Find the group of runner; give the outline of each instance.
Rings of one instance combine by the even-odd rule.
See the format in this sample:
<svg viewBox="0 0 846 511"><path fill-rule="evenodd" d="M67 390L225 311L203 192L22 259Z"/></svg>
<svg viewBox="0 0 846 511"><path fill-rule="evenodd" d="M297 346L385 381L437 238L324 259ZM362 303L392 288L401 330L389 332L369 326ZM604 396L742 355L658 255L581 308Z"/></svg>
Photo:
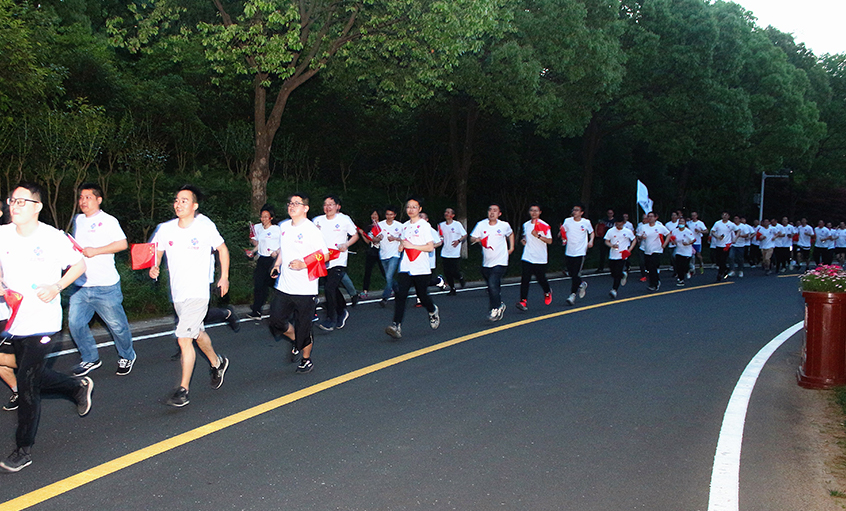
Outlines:
<svg viewBox="0 0 846 511"><path fill-rule="evenodd" d="M290 360L300 374L312 372L313 325L321 276L324 282L325 316L317 326L327 332L343 329L350 316L341 288L346 288L353 305L369 292L373 267L379 267L387 283L378 302L384 307L394 298L393 320L384 330L392 339L401 339L407 299L413 286L420 306L426 310L432 330L440 326L440 310L427 291L433 285L456 295L456 286L466 285L460 264L463 243L481 245L483 274L489 298L486 320L501 321L506 307L501 296L501 283L518 240L522 246L520 298L516 308L527 311L530 281L534 277L542 289L544 304L552 305L552 293L547 279L548 251L556 236L538 204L529 205L528 218L517 234L502 217L500 204L489 204L486 217L468 233L449 207L443 214L445 220L433 229L420 198L409 198L404 205L405 222L398 222L396 206L370 212L370 224L361 229L341 210L341 199L333 194L322 199L323 214L309 219L311 204L307 194L295 193L287 199L287 219L276 224L274 208L262 207L261 222L251 226L252 247L246 254L257 259L254 277L255 297L248 317L261 320L269 289L271 296L268 325L274 338L291 342ZM38 184L21 182L7 199L11 224L0 226L0 267L6 307L1 307L0 376L13 392L4 410L18 410L15 451L0 463L0 469L15 473L32 463L31 451L39 424L41 392L62 393L75 403L80 417L89 413L94 383L88 374L102 365L88 325L95 313L104 320L114 340L119 357L116 375L129 375L136 360L113 255L129 247L118 220L102 211L103 190L93 182L80 185L73 237L39 221L44 191ZM600 235L601 266L606 258L612 275L612 299L627 282L631 255L638 251L648 291L656 291L660 285L659 269L664 249L671 249L678 286L693 275L696 256L702 271L701 242L708 235L720 279L743 275L744 264L757 264L758 256L765 271L786 269L791 257L807 266L812 246L819 264L846 256L846 225L809 227L804 219L795 226L786 221L748 225L742 217L730 222L728 212L709 230L694 212L687 219L676 211L665 225L649 212L637 227L611 210L595 227L584 215L584 208L577 204L558 229L557 236L565 248L565 269L572 281L567 305L586 295L587 283L581 278L585 257ZM196 357L195 342L209 363L211 387L221 388L230 360L215 349L203 325L215 318L226 320L237 332L239 320L233 309L209 309L212 289L222 296L228 294L230 253L214 222L198 212L202 194L191 184L178 189L173 204L175 218L158 226L153 236L149 276L157 280L166 257L182 371L180 381L168 394L166 404L177 407L187 406ZM61 292L67 289L69 330L82 358L69 376L49 369L44 362L62 325ZM364 291L357 293L346 271L349 250L360 238L367 244ZM443 277L435 273L437 247L441 247ZM214 280L216 261L220 261L218 279Z"/></svg>

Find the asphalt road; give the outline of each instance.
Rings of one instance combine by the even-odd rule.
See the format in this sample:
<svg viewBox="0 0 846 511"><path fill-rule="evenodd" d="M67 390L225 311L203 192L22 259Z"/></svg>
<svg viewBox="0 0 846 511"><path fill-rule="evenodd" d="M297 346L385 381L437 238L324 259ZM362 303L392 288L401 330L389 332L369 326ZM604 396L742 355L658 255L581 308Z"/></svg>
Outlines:
<svg viewBox="0 0 846 511"><path fill-rule="evenodd" d="M71 401L46 399L32 465L17 474L0 475L0 509L15 509L45 499L32 509L85 509L488 510L706 510L714 453L726 404L744 367L762 346L804 316L795 278L764 277L754 270L738 281L711 287L714 274L697 275L688 288L677 290L665 272L662 291L651 295L635 277L611 302L609 276L590 277L587 297L571 308L564 305L570 280L553 282L554 304L544 307L539 286L532 284L528 313L515 310L519 287L504 287L505 317L501 323L487 323L485 291L465 289L457 297L434 296L442 315L441 328L431 332L424 310L408 307L401 341L391 341L383 332L393 313L372 303L357 306L343 331L316 334L313 373L299 376L287 359L288 344L273 342L264 323L245 322L237 335L225 327L209 329L216 349L232 360L222 389L209 388L206 362L198 357L189 406L178 410L163 405L166 394L178 382L179 364L168 360L176 345L168 336L135 342L139 360L130 376L116 377L114 348L100 348L104 366L91 374L96 384L91 415L79 419ZM753 495L760 509L787 509L778 494L757 489L782 460L766 456L767 439L779 434L780 422L766 420L769 404L756 409L753 398L745 440L755 444L756 466L744 467L740 500ZM14 449L15 413L1 412L0 423L6 439L3 454ZM55 358L55 369L66 370L78 361L76 354ZM795 353L799 340L793 339L782 349Z"/></svg>

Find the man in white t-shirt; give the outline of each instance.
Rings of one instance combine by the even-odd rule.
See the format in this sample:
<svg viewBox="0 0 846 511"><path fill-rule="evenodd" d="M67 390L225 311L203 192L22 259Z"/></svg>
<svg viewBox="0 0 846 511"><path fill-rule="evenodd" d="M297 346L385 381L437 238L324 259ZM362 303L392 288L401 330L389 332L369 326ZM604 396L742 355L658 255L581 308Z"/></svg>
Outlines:
<svg viewBox="0 0 846 511"><path fill-rule="evenodd" d="M687 227L685 218L680 214L675 222L675 225L663 242L665 248L672 244L673 246L673 265L678 287L683 287L690 268L690 260L693 255L693 245L695 241L695 235L693 231Z"/></svg>
<svg viewBox="0 0 846 511"><path fill-rule="evenodd" d="M699 219L697 212L693 211L691 214L690 222L687 223L688 228L695 234L695 241L693 245L694 256L692 262L694 265L696 260L699 263L700 273L704 273L704 262L702 254L702 236L708 232L707 227L703 221Z"/></svg>
<svg viewBox="0 0 846 511"><path fill-rule="evenodd" d="M327 274L324 287L326 301L325 306L326 318L317 326L326 331L332 331L336 329L342 329L345 325L350 313L346 310L346 302L340 290L341 281L346 273L348 258L348 247L354 244L358 239L358 234L352 220L346 215L340 212L340 198L335 195L330 195L324 198L323 207L324 215L317 216L312 221L321 232L328 248L340 251L338 257L329 261L327 267Z"/></svg>
<svg viewBox="0 0 846 511"><path fill-rule="evenodd" d="M609 247L609 266L613 280L612 284L612 288L609 294L612 298L616 298L618 293L619 287L625 285L627 280L627 273L625 270L625 264L634 249L636 242L636 237L633 231L625 226L626 222L623 218L614 220L614 228L608 230L604 237L604 244Z"/></svg>
<svg viewBox="0 0 846 511"><path fill-rule="evenodd" d="M589 220L583 218L584 210L582 206L577 204L572 208L571 217L567 218L561 228L564 235L565 251L565 264L571 280L571 292L566 301L570 305L574 305L577 292L581 299L585 296L587 285L580 276L587 250L593 247L594 237L594 230Z"/></svg>
<svg viewBox="0 0 846 511"><path fill-rule="evenodd" d="M158 279L160 272L160 264L166 254L171 295L178 320L175 332L181 352L182 375L180 385L171 392L166 404L176 407L183 407L189 403L189 390L196 359L195 342L208 359L210 366L211 386L216 389L221 388L229 363L228 358L215 352L210 338L206 332L203 323L208 310L210 296L209 277L214 272L212 252L217 250L221 268L221 275L217 285L222 296L227 294L229 289L229 251L214 223L205 217L197 219L199 204L202 196L198 188L185 184L177 193L174 202L175 218L158 226L152 240L156 247L156 263L149 271L150 278Z"/></svg>
<svg viewBox="0 0 846 511"><path fill-rule="evenodd" d="M61 291L82 275L86 268L84 259L64 233L38 221L39 212L43 209L42 197L47 196L38 184L22 182L15 187L7 201L10 207L11 224L0 226L0 265L4 287L23 295L14 322L6 324L5 341L11 344L18 368L18 415L16 435L16 449L0 463L0 469L10 472L19 471L32 463L31 448L34 443L39 423L42 393L61 394L76 402L78 414L83 417L90 411L93 382L89 377L75 378L54 371L47 367L45 356L53 350L52 338L62 327Z"/></svg>
<svg viewBox="0 0 846 511"><path fill-rule="evenodd" d="M250 241L254 248L249 252L249 256L256 258L256 266L253 273L254 297L249 318L261 320L262 316L262 309L267 299L268 291L274 286L275 280L269 276L277 255L280 244L280 230L278 224L274 223L275 215L275 208L269 204L264 204L260 211L260 222L252 226Z"/></svg>
<svg viewBox="0 0 846 511"><path fill-rule="evenodd" d="M498 220L502 213L501 208L498 204L494 203L489 206L487 213L487 219L478 222L470 234L471 243L478 243L482 246L483 261L482 274L487 284L490 311L487 317L488 321L496 321L501 320L506 307L501 298L501 281L507 269L509 257L514 249L514 234L510 225L506 222Z"/></svg>
<svg viewBox="0 0 846 511"><path fill-rule="evenodd" d="M522 267L520 294L520 300L517 304L517 308L521 310L527 310L527 300L530 281L533 274L544 293L544 303L549 306L552 301L552 293L546 275L548 259L548 247L552 242L552 235L551 226L540 219L541 210L539 204L533 203L529 208L530 219L522 225L521 243L524 247L521 263Z"/></svg>
<svg viewBox="0 0 846 511"><path fill-rule="evenodd" d="M648 291L657 291L660 287L660 278L659 274L660 258L663 253L664 241L670 232L662 223L657 221L657 215L653 212L647 213L647 222L639 226L636 235L643 250L648 281Z"/></svg>
<svg viewBox="0 0 846 511"><path fill-rule="evenodd" d="M760 221L757 219L753 219L751 226L752 232L750 238L750 242L747 261L751 267L755 267L756 265L760 264L761 260L760 239L759 235L760 227Z"/></svg>
<svg viewBox="0 0 846 511"><path fill-rule="evenodd" d="M751 227L746 222L746 218L735 214L733 222L737 227L734 233L734 238L730 247L729 254L729 271L728 276L732 277L736 276L740 278L744 276L743 272L745 259L745 253L749 245L750 240L754 233Z"/></svg>
<svg viewBox="0 0 846 511"><path fill-rule="evenodd" d="M814 257L816 265L830 265L833 259L829 254L828 245L831 234L824 220L819 220L818 225L814 230L815 241L814 242Z"/></svg>
<svg viewBox="0 0 846 511"><path fill-rule="evenodd" d="M429 324L432 329L438 329L440 322L438 307L434 304L428 293L428 289L431 272L428 254L434 252L433 229L426 219L421 218L422 207L420 199L411 198L406 201L406 210L409 220L402 225L401 242L403 248L399 270L397 275L398 289L395 297L393 323L384 330L388 335L395 339L400 339L402 335L401 325L403 320L408 296L411 286L415 287L417 298L429 314Z"/></svg>
<svg viewBox="0 0 846 511"><path fill-rule="evenodd" d="M122 304L123 298L119 275L115 266L114 254L129 248L126 238L117 219L101 210L103 195L101 187L94 183L85 183L79 187L79 205L81 213L74 219L74 237L82 248L86 263L86 271L69 289L68 327L81 356L81 361L73 370L74 376L83 376L102 365L94 338L88 325L96 312L110 330L119 356L117 375L130 374L136 358L130 327Z"/></svg>
<svg viewBox="0 0 846 511"><path fill-rule="evenodd" d="M461 251L462 243L467 239L467 233L464 226L459 222L455 221L455 211L451 208L447 208L444 212L445 221L438 224L438 232L443 238L443 245L441 249L441 255L445 280L450 289L448 295L452 296L457 294L455 286L456 279L458 279L459 285L463 288L465 284L464 278L460 270Z"/></svg>
<svg viewBox="0 0 846 511"><path fill-rule="evenodd" d="M776 235L774 251L775 263L775 272L785 273L789 267L791 256L791 251L793 243L793 236L795 232L794 228L790 223L787 217L783 217L781 223L776 226Z"/></svg>
<svg viewBox="0 0 846 511"><path fill-rule="evenodd" d="M728 256L737 226L730 220L729 212L723 211L720 220L715 223L710 232L712 238L715 242L715 250L712 250L712 255L718 267L717 281L720 281L728 277L727 264Z"/></svg>
<svg viewBox="0 0 846 511"><path fill-rule="evenodd" d="M835 256L841 268L846 260L846 222L840 222L838 226L834 231L835 243Z"/></svg>
<svg viewBox="0 0 846 511"><path fill-rule="evenodd" d="M296 369L297 374L309 373L314 369L311 357L313 343L312 320L315 310L315 299L318 293L318 279L320 274L325 274L325 262L329 253L324 237L319 229L308 219L309 197L303 193L296 193L288 198L287 209L290 219L280 223L280 249L274 263L273 274L277 278L271 305L269 324L270 330L275 339L279 340L283 334L293 343L290 359L293 363L301 352L302 358Z"/></svg>
<svg viewBox="0 0 846 511"><path fill-rule="evenodd" d="M812 239L814 236L814 230L812 226L808 225L807 217L800 220L800 225L797 227L798 239L796 243L798 249L797 258L797 262L801 269L802 262L804 262L807 270L810 260L810 254Z"/></svg>
<svg viewBox="0 0 846 511"><path fill-rule="evenodd" d="M379 243L380 260L385 272L386 281L386 285L379 303L382 308L386 307L391 294L396 291L397 285L395 277L400 261L400 248L402 224L395 220L397 213L397 207L390 205L386 207L385 217L386 218L378 223L380 233L372 238Z"/></svg>
<svg viewBox="0 0 846 511"><path fill-rule="evenodd" d="M770 220L764 218L761 225L758 230L756 236L759 240L759 244L762 256L762 267L765 271L765 275L769 275L771 272L771 261L774 248L776 230L770 226Z"/></svg>

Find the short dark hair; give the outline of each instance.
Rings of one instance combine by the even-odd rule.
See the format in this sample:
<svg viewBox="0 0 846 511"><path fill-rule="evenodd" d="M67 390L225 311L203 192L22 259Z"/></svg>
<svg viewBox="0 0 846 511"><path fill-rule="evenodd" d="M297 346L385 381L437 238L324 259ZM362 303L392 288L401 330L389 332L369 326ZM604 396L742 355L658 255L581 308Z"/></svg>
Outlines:
<svg viewBox="0 0 846 511"><path fill-rule="evenodd" d="M85 190L91 190L94 196L100 198L104 197L102 189L99 184L91 182L86 182L88 183L84 183L78 187L77 192L81 194Z"/></svg>
<svg viewBox="0 0 846 511"><path fill-rule="evenodd" d="M581 203L576 203L573 205L573 209L574 208L578 207L582 212L585 212L585 208L583 204Z"/></svg>
<svg viewBox="0 0 846 511"><path fill-rule="evenodd" d="M503 211L503 207L499 203L495 202L491 202L486 210L493 206L496 206L502 214Z"/></svg>
<svg viewBox="0 0 846 511"><path fill-rule="evenodd" d="M340 206L341 205L341 201L339 197L337 195L333 194L329 194L325 196L323 200L324 202L329 199L332 199L334 203Z"/></svg>
<svg viewBox="0 0 846 511"><path fill-rule="evenodd" d="M385 207L385 211L387 212L388 211L393 212L395 215L398 211L398 209L396 206L392 205L389 205Z"/></svg>
<svg viewBox="0 0 846 511"><path fill-rule="evenodd" d="M421 197L415 196L412 195L407 198L405 202L406 204L410 201L414 201L418 203L422 210L423 204L424 206L423 200Z"/></svg>
<svg viewBox="0 0 846 511"><path fill-rule="evenodd" d="M299 197L300 198L302 203L307 206L309 205L309 197L307 194L300 192L296 192L291 194L288 198L288 202L290 202L291 198L295 197Z"/></svg>
<svg viewBox="0 0 846 511"><path fill-rule="evenodd" d="M26 181L21 181L13 187L12 190L13 191L18 188L23 188L29 191L35 200L42 201L42 197L46 195L46 194L42 186L34 182Z"/></svg>
<svg viewBox="0 0 846 511"><path fill-rule="evenodd" d="M265 211L269 213L271 219L275 218L275 209L271 204L267 203L262 206L260 210L260 214Z"/></svg>
<svg viewBox="0 0 846 511"><path fill-rule="evenodd" d="M181 191L188 191L192 193L194 202L199 203L204 198L203 194L197 186L190 184L185 184L177 190L177 193Z"/></svg>
<svg viewBox="0 0 846 511"><path fill-rule="evenodd" d="M533 208L531 207L536 207L541 210L543 210L542 209L541 205L537 202L533 202L529 204L529 209Z"/></svg>

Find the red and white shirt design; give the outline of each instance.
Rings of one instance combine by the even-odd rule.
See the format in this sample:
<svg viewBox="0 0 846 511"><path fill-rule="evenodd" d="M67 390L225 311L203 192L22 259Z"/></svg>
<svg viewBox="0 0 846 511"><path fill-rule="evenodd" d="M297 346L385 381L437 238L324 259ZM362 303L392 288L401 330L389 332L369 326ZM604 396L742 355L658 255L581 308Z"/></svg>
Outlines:
<svg viewBox="0 0 846 511"><path fill-rule="evenodd" d="M508 255L507 237L513 233L511 226L506 222L497 219L492 226L487 218L477 223L470 236L481 240L484 267L508 266Z"/></svg>

